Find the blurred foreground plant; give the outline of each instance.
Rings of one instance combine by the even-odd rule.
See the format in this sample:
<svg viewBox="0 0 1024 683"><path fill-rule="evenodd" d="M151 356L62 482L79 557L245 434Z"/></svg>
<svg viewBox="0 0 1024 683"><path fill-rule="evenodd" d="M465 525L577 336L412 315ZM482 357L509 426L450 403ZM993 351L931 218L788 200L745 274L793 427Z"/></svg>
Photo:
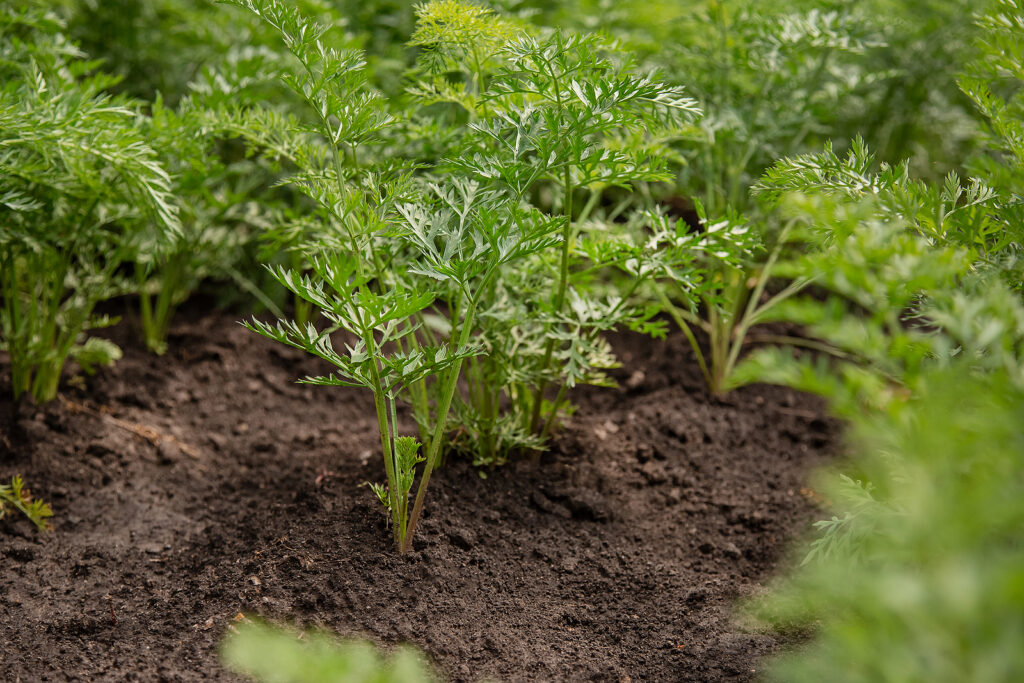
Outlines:
<svg viewBox="0 0 1024 683"><path fill-rule="evenodd" d="M797 358L790 350L757 353L747 367L769 379L823 393L851 423L851 458L839 470L824 474L820 488L832 502L832 517L816 524L820 533L802 565L754 608L759 615L784 626L816 627L811 642L774 663L769 678L781 681L1018 681L1024 675L1024 513L1024 318L1019 261L1024 230L1020 212L1021 86L1024 82L1024 15L1014 0L998 0L980 21L986 32L981 47L988 55L961 84L990 121L993 152L969 164L979 175L964 182L952 174L940 185L912 181L907 165L871 167L864 145L857 145L845 159L831 152L785 160L766 175L760 190L769 196L790 191L806 193L786 200L789 210L805 217L810 231L825 236L821 252L793 265L797 271L815 272L828 295L796 302L784 315L805 323L838 360Z"/></svg>
<svg viewBox="0 0 1024 683"><path fill-rule="evenodd" d="M228 636L222 645L221 652L222 661L230 669L260 683L430 683L437 680L429 665L422 656L410 649L400 648L385 659L371 643L355 640L341 641L327 633L317 632L297 636L285 630L262 623L248 621L237 627L236 632Z"/></svg>
<svg viewBox="0 0 1024 683"><path fill-rule="evenodd" d="M818 523L823 534L805 563L756 609L761 616L786 626L820 625L812 641L774 664L769 679L794 683L826 680L839 682L908 681L1009 683L1024 678L1024 546L1020 532L1024 525L1024 426L1024 388L1002 371L980 377L961 362L953 368L929 371L920 380L918 396L886 413L876 413L853 422L853 476L828 475L823 483L823 493L835 502L832 519Z"/></svg>
<svg viewBox="0 0 1024 683"><path fill-rule="evenodd" d="M931 365L947 363L956 355L968 356L980 368L1016 367L1016 348L1004 348L1002 332L1017 330L1021 323L1010 289L1020 291L1023 280L1020 255L1024 249L1024 215L1019 198L1024 150L1019 143L1024 65L1019 56L1024 40L1024 18L1012 4L1005 4L985 21L993 26L987 44L991 59L975 66L962 84L990 122L992 151L969 164L980 175L965 180L950 172L941 184L912 179L909 164L877 164L860 138L841 156L828 144L822 152L783 159L766 172L753 190L769 205L779 206L803 226L802 237L811 249L782 265L779 275L810 279L828 292L828 297L807 297L788 302L771 313L775 318L801 324L814 341L807 345L836 358L836 364L819 355L795 357L792 347L758 351L739 372L741 379L775 381L829 396L837 410L857 412L860 403L882 408L893 397L893 389L913 390L916 375Z"/></svg>

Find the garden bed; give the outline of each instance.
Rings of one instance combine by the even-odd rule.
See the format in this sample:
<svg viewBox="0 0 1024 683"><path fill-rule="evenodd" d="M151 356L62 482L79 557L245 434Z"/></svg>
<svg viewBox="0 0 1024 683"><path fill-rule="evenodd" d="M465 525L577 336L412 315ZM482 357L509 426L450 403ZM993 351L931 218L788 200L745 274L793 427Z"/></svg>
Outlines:
<svg viewBox="0 0 1024 683"><path fill-rule="evenodd" d="M39 536L24 518L0 521L0 669L9 680L232 680L217 660L217 644L240 612L367 636L381 643L414 642L454 680L747 680L767 655L786 645L777 635L747 632L737 625L732 606L773 573L791 539L822 513L804 488L807 472L835 449L836 428L819 401L779 387L752 386L718 400L710 398L680 335L664 343L629 334L612 339L625 367L615 373L623 388L578 391L579 410L538 466L520 461L486 472L486 480L464 462L451 462L437 474L413 553L395 554L380 506L364 482L384 479L370 395L359 391L294 385L295 377L320 370L316 360L248 333L223 312L202 313L197 304L180 316L165 357L146 354L125 325L109 332L126 350L122 362L83 381L72 377L60 400L43 407L10 404L6 364L0 369L0 475L19 473L55 510L53 534Z"/></svg>

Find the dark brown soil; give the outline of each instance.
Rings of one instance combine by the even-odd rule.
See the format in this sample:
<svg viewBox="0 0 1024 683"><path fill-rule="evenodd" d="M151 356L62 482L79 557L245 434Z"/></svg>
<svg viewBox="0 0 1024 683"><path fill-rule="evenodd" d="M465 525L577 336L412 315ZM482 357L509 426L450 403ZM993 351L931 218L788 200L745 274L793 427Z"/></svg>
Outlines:
<svg viewBox="0 0 1024 683"><path fill-rule="evenodd" d="M802 486L807 473L832 450L836 428L816 401L779 388L750 387L719 401L708 398L681 338L662 343L631 335L613 340L625 365L620 390L585 390L576 395L580 409L539 466L517 462L481 475L462 462L450 464L435 477L415 552L403 557L392 552L383 514L362 481L383 479L369 397L355 390L303 387L290 381L318 369L312 360L250 334L221 312L179 322L164 358L149 356L132 341L127 326L111 332L126 347L124 360L92 378L72 378L62 400L41 408L9 402L7 367L0 364L0 477L19 473L55 508L54 532L41 537L25 519L0 520L0 676L6 680L231 680L218 662L216 646L239 612L323 627L388 643L418 644L454 680L730 681L751 679L765 656L787 645L775 635L743 631L731 614L735 601L757 589L781 559L785 544L818 515Z"/></svg>

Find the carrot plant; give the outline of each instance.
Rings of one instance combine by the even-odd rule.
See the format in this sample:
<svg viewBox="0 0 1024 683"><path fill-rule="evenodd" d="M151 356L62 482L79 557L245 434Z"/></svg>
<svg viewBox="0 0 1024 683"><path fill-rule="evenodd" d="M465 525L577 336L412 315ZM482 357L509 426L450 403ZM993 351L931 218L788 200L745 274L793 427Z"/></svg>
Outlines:
<svg viewBox="0 0 1024 683"><path fill-rule="evenodd" d="M365 387L374 397L388 484L374 489L391 514L396 547L408 551L422 509L430 476L438 461L448 415L464 359L477 351L471 342L480 300L500 267L549 245L555 223L465 179L412 190L405 173L371 168L369 159L359 160L362 145L373 140L392 121L380 98L365 88L360 53L327 48L321 40L326 29L273 2L237 2L279 29L286 45L302 68L302 75L287 80L320 116L312 139L294 138L292 144L310 151L293 156L302 164L291 182L314 201L326 227L322 254L312 259L310 277L286 268L271 269L281 284L315 307L330 325L322 329L285 320L273 326L256 320L247 325L261 334L308 351L336 366L333 374L303 380L315 384ZM403 395L411 396L427 444L400 433L396 403ZM423 323L435 301L446 296L447 338L427 333ZM341 330L351 335L343 353L336 352L329 334ZM425 462L415 501L410 500L418 463ZM427 397L426 380L431 379L432 402Z"/></svg>
<svg viewBox="0 0 1024 683"><path fill-rule="evenodd" d="M869 412L855 417L850 441L856 460L843 467L850 475L829 473L820 478L820 490L834 502L830 518L818 524L821 535L806 560L756 605L759 615L787 628L807 628L812 635L804 647L769 663L767 681L781 681L960 680L1017 681L1024 673L1024 659L1015 638L1024 628L1024 600L1017 589L1024 556L1019 539L1024 510L1020 478L1024 440L1019 418L1024 408L1024 389L1000 370L981 375L959 360L949 369L930 368L922 377L922 392L886 413Z"/></svg>
<svg viewBox="0 0 1024 683"><path fill-rule="evenodd" d="M916 379L926 368L959 355L971 357L979 367L1007 366L1007 349L997 348L1003 332L1018 325L1010 291L1021 283L1016 254L1024 242L1015 201L978 177L964 181L951 172L941 185L912 179L908 164L878 165L859 139L845 156L838 156L829 145L822 152L782 160L766 173L754 190L768 203L779 205L800 224L801 240L811 248L776 268L780 277L813 278L820 291L817 297L795 297L772 310L768 317L802 325L806 338L783 339L787 346L758 350L739 374L748 379L769 379L830 396L842 409L884 405L916 385ZM807 347L810 353L795 354L796 346Z"/></svg>
<svg viewBox="0 0 1024 683"><path fill-rule="evenodd" d="M61 25L52 12L5 2L0 5L0 163L0 200L5 216L0 234L0 343L9 352L14 396L31 393L38 402L54 399L64 364L74 358L86 371L117 358L121 351L107 340L86 336L86 331L110 324L110 319L92 314L96 304L133 288L120 269L131 256L140 221L152 226L150 248L157 251L179 232L179 222L167 172L141 132L135 102L103 94L115 81L97 71L61 33Z"/></svg>
<svg viewBox="0 0 1024 683"><path fill-rule="evenodd" d="M876 205L869 198L859 202L838 201L829 197L793 198L787 209L800 216L800 233L812 248L776 268L779 277L814 278L816 296L793 297L772 309L769 318L800 324L803 336L779 339L780 345L755 350L736 371L742 381L775 381L831 397L837 411L857 411L868 405L879 408L905 395L929 360L942 350L943 339L927 321L927 297L951 290L968 275L971 262L964 251L955 247L938 247L908 230L905 221L879 218Z"/></svg>
<svg viewBox="0 0 1024 683"><path fill-rule="evenodd" d="M313 222L299 220L295 214L304 210L301 194L277 184L287 168L293 167L286 139L263 138L260 149L248 148L239 139L254 131L244 119L257 116L255 110L243 111L238 102L261 102L267 108L259 112L265 122L276 120L262 131L300 127L315 119L307 103L280 80L294 58L276 37L276 30L254 15L223 12L222 8L186 0L165 8L134 7L140 15L133 30L144 35L157 30L162 13L165 21L179 13L199 16L204 24L188 23L181 34L162 38L172 45L184 40L213 41L182 53L194 61L187 88L175 89L176 101L173 106L157 96L145 121L146 140L160 151L171 175L174 195L180 199L181 238L156 256L141 242L134 260L139 292L139 316L146 343L155 353L164 351L168 329L177 307L208 279L230 282L258 299L262 306L279 313L277 302L260 290L246 266L259 256L270 262L301 267L301 260L293 252L300 250L304 229ZM335 11L316 0L299 4L329 24L343 23ZM309 303L295 297L296 318L304 324L309 314ZM147 57L157 62L168 59L155 50Z"/></svg>
<svg viewBox="0 0 1024 683"><path fill-rule="evenodd" d="M816 248L782 265L781 274L815 274L818 296L794 298L772 312L782 319L803 324L814 354L783 348L758 351L738 372L824 394L853 427L853 460L820 478L823 492L832 500L831 517L815 524L819 533L803 563L761 606L761 613L790 626L815 624L815 636L801 652L781 658L769 670L769 680L811 681L828 671L842 671L841 679L1016 680L1024 669L1024 658L1007 644L1021 628L1020 601L1012 587L1020 572L1019 499L1021 388L1024 384L1024 305L1020 297L1022 236L1019 203L1021 155L1023 15L1015 2L995 2L979 22L986 28L979 48L983 57L959 84L990 122L989 150L966 164L973 176L963 180L951 172L941 183L916 180L911 163L877 164L860 140L843 156L831 149L779 161L757 185L757 193L801 222L800 234ZM950 581L971 589L949 590Z"/></svg>
<svg viewBox="0 0 1024 683"><path fill-rule="evenodd" d="M1024 239L1018 199L1024 153L1019 143L1024 72L1019 56L1022 36L1019 12L1012 3L997 3L992 13L981 18L986 38L978 44L983 57L968 66L960 85L989 123L991 151L968 162L974 175L964 180L951 171L940 184L914 179L909 162L892 165L877 162L859 138L845 155L837 154L830 143L822 151L781 160L766 172L753 190L769 205L780 206L804 225L803 239L814 247L783 266L786 276L813 277L826 296L796 298L775 309L772 316L803 325L810 341L792 340L819 353L796 355L792 347L759 350L740 374L785 383L829 396L844 409L885 406L914 389L923 371L964 356L978 369L1008 369L1013 377L1019 376L1021 316L1013 298L1024 280L1018 260Z"/></svg>
<svg viewBox="0 0 1024 683"><path fill-rule="evenodd" d="M797 342L801 340L751 331L757 323L769 320L773 308L803 290L806 277L782 282L772 274L778 261L802 247L792 244L795 227L791 219L780 221L755 200L750 191L761 173L778 159L812 152L830 138L847 145L851 129L884 142L887 150L913 148L919 157L906 165L936 170L935 158L941 158L947 168L957 155L944 153L971 125L961 103L950 101L950 84L932 82L926 93L918 72L948 68L951 56L920 53L938 46L933 33L915 42L909 38L924 25L942 30L955 54L963 51L960 21L939 20L951 7L895 8L885 0L869 3L765 3L758 0L712 0L694 12L654 8L666 13L665 20L641 27L632 15L643 8L620 9L610 22L652 52L648 60L693 75L689 86L707 114L681 133L677 148L687 163L681 165L673 204L699 230L737 226L745 235L727 252L733 257L705 263L703 284L696 297L687 293L692 273L682 273L683 292L674 273L666 273L652 293L686 336L712 392L720 395L740 381L735 371L745 344L756 342ZM920 129L915 117L933 101L943 100L942 112L958 122L943 129L943 139L922 147L918 141L932 133ZM886 13L917 14L919 23L894 27L879 17ZM686 36L661 49L668 36Z"/></svg>
<svg viewBox="0 0 1024 683"><path fill-rule="evenodd" d="M721 396L734 386L736 368L752 327L762 321L775 306L802 290L810 280L799 276L777 291L768 291L767 286L780 256L788 245L792 224L788 223L772 237L773 243L767 248L762 242L766 238L752 220L731 211L716 220L709 219L702 204L697 201L696 210L702 233L700 260L689 269L666 268L652 289L662 308L683 333L696 359L706 384L713 394ZM681 218L672 227L668 218L662 217L662 229L680 232L689 229ZM693 282L693 272L701 272L702 280L696 287ZM705 334L706 346L702 345L697 333ZM760 219L762 228L767 221Z"/></svg>
<svg viewBox="0 0 1024 683"><path fill-rule="evenodd" d="M781 161L768 170L752 190L768 212L785 203L789 209L771 217L782 223L766 258L742 260L738 266L720 259L711 284L702 294L701 314L678 306L666 292L673 282L656 292L664 308L685 332L712 391L722 393L735 384L755 379L747 372L736 373L743 344L750 340L791 347L796 346L840 355L869 353L881 362L901 355L893 349L853 349L862 339L846 328L854 313L834 301L826 305L810 296L792 302L812 281L841 298L859 299L858 307L871 315L893 315L894 308L912 305L921 289L940 287L956 270L937 265L943 254L962 265L985 259L1019 240L1019 230L992 212L997 204L995 191L977 178L964 182L952 172L940 186L911 179L908 163L878 168L862 140L857 137L846 157L837 156L830 143L823 152L796 156ZM812 318L831 321L829 333L822 328L810 338L773 334L748 334L755 323L782 320L809 324ZM906 332L897 317L885 323L887 338L904 338ZM815 202L789 197L793 192L848 200ZM709 352L706 356L690 328L700 328L706 333ZM730 225L730 220L710 224L698 205L702 221L709 231ZM770 276L781 283L773 292L766 289ZM954 258L957 246L967 250ZM835 341L823 345L822 335ZM790 353L776 349L765 353Z"/></svg>
<svg viewBox="0 0 1024 683"><path fill-rule="evenodd" d="M179 306L200 287L203 280L216 279L236 284L272 310L279 310L240 269L251 244L280 225L280 216L288 214L282 195L272 189L280 173L276 163L258 156L247 156L229 143L236 134L236 122L223 103L230 97L242 94L226 86L228 92L194 93L172 109L157 100L143 123L148 144L161 151L161 157L170 174L172 191L178 199L180 232L177 238L160 250L153 249L153 229L136 231L132 259L139 305L139 323L148 349L160 355L166 350L170 326Z"/></svg>
<svg viewBox="0 0 1024 683"><path fill-rule="evenodd" d="M257 333L310 352L335 366L335 373L301 380L315 384L361 386L373 393L388 484L373 489L389 510L397 548L409 550L432 473L446 449L470 450L478 463L500 462L515 450L541 449L565 404L568 389L580 381L607 382L601 370L615 363L600 333L618 325L647 326L651 311L633 306L629 297L664 258L659 249L586 222L603 188L671 178L666 154L644 137L649 130L680 126L700 112L680 88L668 87L635 70L613 44L601 38L558 32L535 32L474 5L449 1L424 4L412 42L421 52L410 94L416 110L391 108L368 84L361 52L329 45L326 28L271 0L230 1L249 10L277 29L297 68L284 79L316 115L313 125L275 124L255 114L249 140L285 154L298 169L289 182L312 201L313 242L306 246L309 270L272 267L275 278L318 313L324 323L287 321L246 323ZM408 167L394 158L407 146L407 133L433 126L447 142L433 168ZM591 289L596 272L614 267L633 273L636 282L625 292L599 296ZM419 438L403 435L398 403L409 402Z"/></svg>
<svg viewBox="0 0 1024 683"><path fill-rule="evenodd" d="M815 233L825 233L821 253L793 266L818 270L826 296L794 301L777 311L808 326L810 335L843 352L838 360L798 357L788 349L761 353L751 359L763 377L823 393L852 424L852 460L820 478L823 492L834 501L804 564L772 592L760 612L791 627L815 624L808 646L770 666L769 680L812 681L826 675L842 680L1018 680L1024 672L1024 656L1011 644L1024 627L1019 580L1024 562L1020 545L1022 438L1020 415L1024 405L1024 319L1019 258L1023 235L1019 199L1022 159L1024 13L1014 0L997 0L977 19L984 30L979 59L959 83L989 122L988 151L966 164L974 176L964 181L951 175L940 183L914 180L910 165L872 165L863 144L841 157L831 150L781 161L761 182L761 191L802 217Z"/></svg>
<svg viewBox="0 0 1024 683"><path fill-rule="evenodd" d="M469 121L456 146L439 165L439 170L469 176L514 204L531 203L560 221L558 249L540 251L517 269L505 268L494 283L482 316L480 340L487 352L472 361L467 377L469 390L457 409L459 426L478 462L499 462L516 450L540 448L556 424L570 388L581 382L608 383L604 370L615 365L609 348L598 333L621 325L644 326L651 312L633 306L629 298L652 271L642 264L655 257L626 235L616 235L610 223L591 221L606 189L669 180L671 155L658 142L661 131L678 129L701 114L698 105L679 87L668 86L636 68L626 53L606 38L560 31L534 31L472 4L446 0L422 5L412 43L421 47L417 80L411 92L422 105L434 108L445 102L455 110L441 110L455 123ZM601 297L591 288L597 272L610 269L630 270L634 280L625 291Z"/></svg>
<svg viewBox="0 0 1024 683"><path fill-rule="evenodd" d="M734 371L750 333L772 307L799 291L807 283L798 279L783 288L769 287L774 265L789 247L792 225L765 215L751 197L748 189L765 167L778 158L805 150L834 125L841 103L854 98L858 87L871 78L859 62L880 41L870 22L853 8L804 9L794 2L767 9L757 2L713 0L703 9L678 18L676 24L689 39L675 43L667 55L651 57L694 73L693 89L707 115L680 132L679 152L688 162L680 166L677 187L682 196L673 202L717 248L698 264L705 275L698 292L690 292L691 272L666 271L652 291L663 309L686 336L711 393L722 395L734 385Z"/></svg>

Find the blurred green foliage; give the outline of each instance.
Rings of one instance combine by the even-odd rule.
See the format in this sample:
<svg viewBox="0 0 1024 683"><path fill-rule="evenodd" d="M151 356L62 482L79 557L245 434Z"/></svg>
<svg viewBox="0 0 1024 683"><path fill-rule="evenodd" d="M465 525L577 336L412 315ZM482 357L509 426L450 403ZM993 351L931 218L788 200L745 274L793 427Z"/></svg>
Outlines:
<svg viewBox="0 0 1024 683"><path fill-rule="evenodd" d="M916 397L885 412L855 419L850 444L856 457L849 467L853 475L826 477L821 492L835 503L833 518L818 524L823 534L805 564L755 610L780 626L814 627L813 641L776 662L768 679L777 681L898 682L908 681L1009 683L1024 678L1024 547L1021 534L1024 527L1024 387L1001 371L981 375L959 362L952 368L928 371L921 378Z"/></svg>
<svg viewBox="0 0 1024 683"><path fill-rule="evenodd" d="M712 114L703 124L705 137L715 133L715 142L737 150L714 162L730 176L729 182L705 185L703 191L730 195L735 209L744 210L745 197L732 190L736 178L741 188L753 181L765 167L781 157L810 150L831 139L842 148L859 135L889 164L911 159L915 175L934 179L959 168L978 146L978 116L956 84L957 73L977 54L974 43L980 32L973 16L985 6L972 0L861 0L567 0L525 3L536 10L534 21L607 31L644 56L645 62L685 81ZM695 156L690 171L693 192L704 183L706 162ZM715 206L700 194L713 215Z"/></svg>
<svg viewBox="0 0 1024 683"><path fill-rule="evenodd" d="M779 681L1018 681L1024 677L1024 406L1024 317L1019 260L1024 241L1020 202L1024 13L1012 0L1000 0L976 20L984 33L960 83L990 132L965 166L972 175L966 180L951 172L940 182L914 179L914 164L876 164L861 140L844 157L831 149L779 161L755 188L764 201L801 221L804 249L778 268L779 277L813 276L816 295L792 299L773 311L778 318L803 325L810 338L801 345L757 351L737 373L822 393L849 423L848 458L820 475L818 485L832 516L821 521L803 563L750 608L769 623L810 633L810 641L774 663L767 678Z"/></svg>
<svg viewBox="0 0 1024 683"><path fill-rule="evenodd" d="M429 665L421 655L408 648L399 648L384 658L377 648L368 642L357 640L340 640L325 632L297 634L260 622L247 621L236 628L222 643L221 659L229 669L260 683L431 683L437 680Z"/></svg>
<svg viewBox="0 0 1024 683"><path fill-rule="evenodd" d="M55 0L52 4L67 22L69 36L85 53L102 62L104 70L121 78L117 89L135 97L152 101L159 95L171 106L189 93L191 83L200 78L204 69L257 52L253 46L264 44L272 34L257 21L243 15L226 12L210 0L120 0L116 3L97 0ZM307 14L344 27L344 21L327 0L298 0L297 4ZM273 52L263 54L273 60Z"/></svg>
<svg viewBox="0 0 1024 683"><path fill-rule="evenodd" d="M802 225L799 236L805 247L775 269L778 277L810 279L819 289L815 295L795 298L772 310L768 317L801 324L823 354L799 352L800 343L756 351L736 373L737 383L757 379L784 383L827 396L839 412L854 416L863 408L883 409L909 392L916 395L919 373L963 357L980 371L1001 369L1018 379L1021 371L1021 253L1024 248L1024 223L1019 194L1024 149L1019 142L1022 129L1021 88L1024 83L1024 15L1011 3L1000 2L978 22L989 29L977 47L982 57L969 64L961 85L990 129L987 148L967 164L978 174L964 181L952 171L940 183L914 179L911 164L878 164L863 141L857 138L846 155L838 155L829 144L823 151L782 159L766 172L753 190L766 206L779 209Z"/></svg>

